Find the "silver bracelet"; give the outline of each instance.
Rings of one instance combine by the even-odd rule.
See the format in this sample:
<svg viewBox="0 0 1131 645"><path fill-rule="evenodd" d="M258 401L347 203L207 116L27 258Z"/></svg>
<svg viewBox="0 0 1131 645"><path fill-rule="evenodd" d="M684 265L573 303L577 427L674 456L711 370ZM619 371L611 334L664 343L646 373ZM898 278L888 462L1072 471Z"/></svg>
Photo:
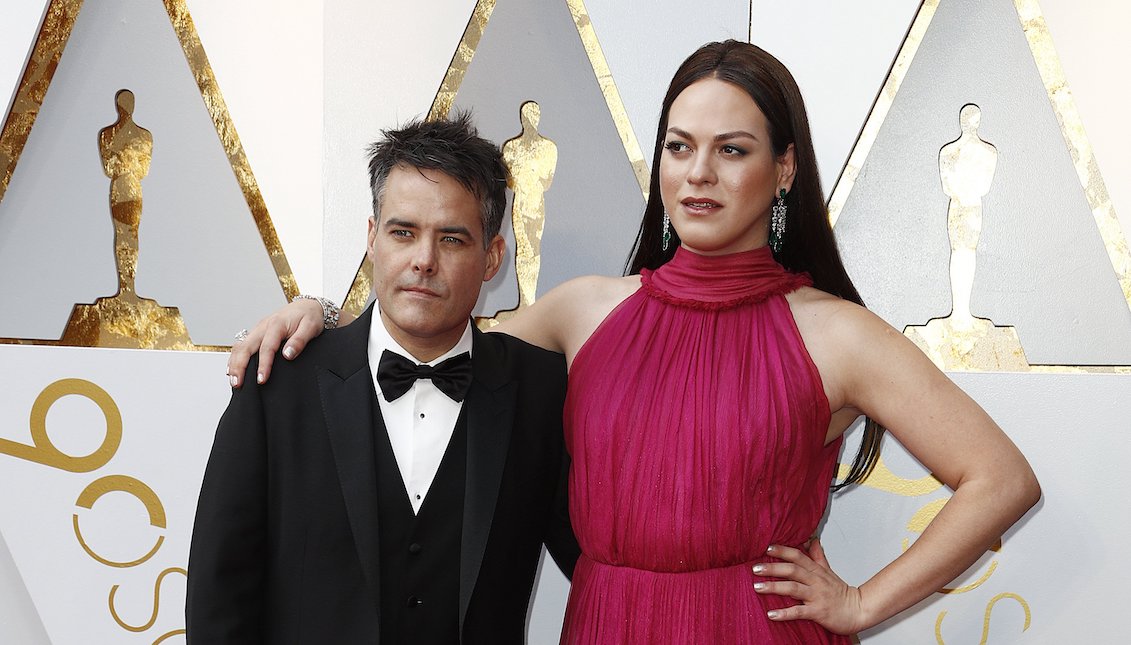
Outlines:
<svg viewBox="0 0 1131 645"><path fill-rule="evenodd" d="M325 330L335 329L338 325L340 314L340 307L330 300L324 297L302 294L295 296L294 300L305 299L313 300L319 303L322 308L323 314L323 326Z"/></svg>

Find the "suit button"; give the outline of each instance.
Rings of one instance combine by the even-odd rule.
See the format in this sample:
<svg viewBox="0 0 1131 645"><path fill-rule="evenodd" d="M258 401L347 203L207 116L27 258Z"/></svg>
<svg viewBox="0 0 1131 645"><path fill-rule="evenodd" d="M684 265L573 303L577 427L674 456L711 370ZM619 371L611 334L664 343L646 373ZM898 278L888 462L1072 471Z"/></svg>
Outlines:
<svg viewBox="0 0 1131 645"><path fill-rule="evenodd" d="M407 599L406 606L410 608L420 606L423 604L423 600L415 596L411 596Z"/></svg>
<svg viewBox="0 0 1131 645"><path fill-rule="evenodd" d="M422 550L422 546L418 543L411 543L408 548L409 553L414 555L419 554Z"/></svg>

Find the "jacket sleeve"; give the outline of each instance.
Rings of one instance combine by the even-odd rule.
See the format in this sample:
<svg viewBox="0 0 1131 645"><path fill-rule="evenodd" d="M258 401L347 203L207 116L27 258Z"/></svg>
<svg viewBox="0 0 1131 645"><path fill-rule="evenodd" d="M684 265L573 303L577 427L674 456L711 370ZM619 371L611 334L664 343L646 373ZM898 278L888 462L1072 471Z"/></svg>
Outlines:
<svg viewBox="0 0 1131 645"><path fill-rule="evenodd" d="M552 508L549 514L544 541L548 551L566 577L572 580L572 574L581 552L570 520L568 498L568 480L570 465L570 458L565 446L561 411L563 407L566 388L566 372L564 357L558 355L559 363L556 374L560 376L560 383L556 383L554 404L547 407L554 415L548 429L552 434L552 440L560 455L560 464L557 485Z"/></svg>
<svg viewBox="0 0 1131 645"><path fill-rule="evenodd" d="M549 520L546 534L544 541L548 551L566 577L572 580L572 574L577 561L580 555L580 548L571 525L568 504L568 476L570 459L563 449L558 488Z"/></svg>
<svg viewBox="0 0 1131 645"><path fill-rule="evenodd" d="M254 379L257 362L253 360L247 369L243 388L234 391L227 409L219 422L199 498L189 556L186 607L186 637L189 644L237 643L249 644L265 642L267 551L267 445L261 393Z"/></svg>

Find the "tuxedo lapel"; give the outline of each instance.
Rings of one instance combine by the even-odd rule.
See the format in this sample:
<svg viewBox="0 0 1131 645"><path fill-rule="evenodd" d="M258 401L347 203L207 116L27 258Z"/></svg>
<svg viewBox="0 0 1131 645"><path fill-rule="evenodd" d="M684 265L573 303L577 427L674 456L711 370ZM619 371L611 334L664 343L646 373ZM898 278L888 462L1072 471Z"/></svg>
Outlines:
<svg viewBox="0 0 1131 645"><path fill-rule="evenodd" d="M367 356L368 337L372 312L371 306L357 321L323 340L336 345L327 349L325 359L316 370L324 418L359 559L375 603L379 606L379 563L377 483L373 433L384 428L374 428L374 419L380 421L380 414L375 409L376 395Z"/></svg>
<svg viewBox="0 0 1131 645"><path fill-rule="evenodd" d="M506 374L499 345L473 328L473 379L465 404L467 416L467 460L460 568L460 606L459 621L461 634L465 617L479 573L492 523L509 446L515 411L517 384Z"/></svg>

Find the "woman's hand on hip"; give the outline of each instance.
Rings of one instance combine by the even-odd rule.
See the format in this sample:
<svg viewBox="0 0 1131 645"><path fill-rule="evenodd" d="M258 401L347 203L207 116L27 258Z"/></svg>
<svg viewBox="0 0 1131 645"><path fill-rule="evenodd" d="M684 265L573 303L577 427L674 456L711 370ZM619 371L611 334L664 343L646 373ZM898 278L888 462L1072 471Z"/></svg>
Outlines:
<svg viewBox="0 0 1131 645"><path fill-rule="evenodd" d="M771 545L766 553L783 561L762 563L754 566L754 574L775 579L754 583L756 593L784 596L801 601L793 606L768 611L768 617L773 621L811 620L837 634L854 634L867 626L860 589L846 584L829 566L819 539L815 538L808 544L807 551L786 546Z"/></svg>

